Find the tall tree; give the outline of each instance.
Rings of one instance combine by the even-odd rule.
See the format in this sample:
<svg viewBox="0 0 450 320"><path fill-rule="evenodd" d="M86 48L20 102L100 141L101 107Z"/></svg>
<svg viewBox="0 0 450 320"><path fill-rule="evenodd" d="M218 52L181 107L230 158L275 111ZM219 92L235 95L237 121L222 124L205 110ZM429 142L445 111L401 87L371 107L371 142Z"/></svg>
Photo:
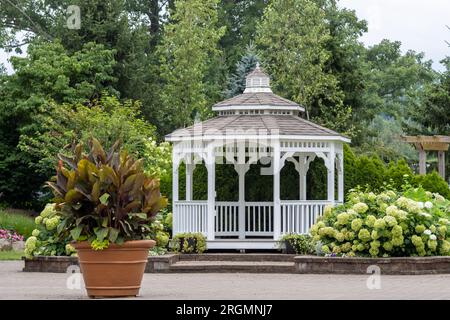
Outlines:
<svg viewBox="0 0 450 320"><path fill-rule="evenodd" d="M221 0L219 4L219 24L225 26L226 26L226 32L220 41L220 45L224 53L228 70L234 73L236 65L240 59L245 53L247 45L254 40L258 23L262 16L265 9L270 0Z"/></svg>
<svg viewBox="0 0 450 320"><path fill-rule="evenodd" d="M28 48L28 56L24 58L15 57L11 59L15 74L7 76L0 77L0 193L5 201L11 204L23 204L32 199L44 180L40 174L34 171L32 164L40 160L22 153L18 146L21 135L26 134L32 136L39 133L45 124L39 122L37 115L46 111L45 107L50 99L60 103L86 103L99 97L105 91L113 94L117 94L113 86L117 79L112 75L115 63L113 50L108 50L102 45L91 43L84 44L82 50L70 55L60 43L34 42Z"/></svg>
<svg viewBox="0 0 450 320"><path fill-rule="evenodd" d="M297 102L306 108L308 116L322 124L343 132L351 133L349 121L351 111L343 105L343 93L335 76L325 70L331 55L326 47L331 37L326 21L325 12L311 0L275 0L266 8L263 19L258 28L257 37L257 44L261 51L261 58L266 68L273 77L275 90L284 96Z"/></svg>
<svg viewBox="0 0 450 320"><path fill-rule="evenodd" d="M331 35L325 45L326 49L330 52L330 56L325 65L325 71L333 74L339 80L339 88L344 92L344 105L351 106L353 112L365 107L361 98L365 83L364 64L364 58L365 48L360 38L367 30L367 21L358 19L356 15L355 11L338 6L338 0L313 0L323 11L325 15L325 22Z"/></svg>
<svg viewBox="0 0 450 320"><path fill-rule="evenodd" d="M159 48L161 56L161 77L164 82L161 98L163 105L160 116L162 131L167 132L176 128L185 126L191 123L198 112L203 118L210 113L207 102L205 77L211 64L220 53L218 49L218 42L226 28L217 26L217 6L218 0L176 0L175 5L175 11L171 13L171 18L164 30L164 38Z"/></svg>

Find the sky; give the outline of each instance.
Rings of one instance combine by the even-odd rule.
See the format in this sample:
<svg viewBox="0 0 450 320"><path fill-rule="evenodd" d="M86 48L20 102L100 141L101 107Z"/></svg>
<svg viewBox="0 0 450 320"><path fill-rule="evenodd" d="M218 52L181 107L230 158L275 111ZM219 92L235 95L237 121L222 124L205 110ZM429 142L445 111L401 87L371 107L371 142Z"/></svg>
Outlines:
<svg viewBox="0 0 450 320"><path fill-rule="evenodd" d="M409 49L425 53L425 58L433 60L433 67L437 70L441 71L445 68L439 63L446 55L450 55L450 47L446 44L445 40L450 41L450 31L446 26L450 26L450 0L340 0L340 6L355 10L359 18L367 20L369 31L360 39L368 46L373 45L385 39L402 41L402 50L405 52ZM4 63L9 74L13 71L7 60L11 55L0 50L0 63Z"/></svg>
<svg viewBox="0 0 450 320"><path fill-rule="evenodd" d="M409 49L425 53L425 58L433 60L433 68L441 71L445 68L438 62L450 54L450 48L445 41L450 42L450 31L446 26L450 26L450 0L340 0L340 6L355 10L359 18L368 21L368 32L360 39L368 46L376 44L385 39L402 41L402 50L405 52Z"/></svg>

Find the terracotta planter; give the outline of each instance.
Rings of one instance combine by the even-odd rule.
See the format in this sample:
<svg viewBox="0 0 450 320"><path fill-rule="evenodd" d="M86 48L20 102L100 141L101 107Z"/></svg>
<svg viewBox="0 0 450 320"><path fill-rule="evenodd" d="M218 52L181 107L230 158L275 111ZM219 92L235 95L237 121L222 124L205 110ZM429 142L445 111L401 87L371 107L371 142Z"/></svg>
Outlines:
<svg viewBox="0 0 450 320"><path fill-rule="evenodd" d="M112 244L106 249L97 251L92 249L88 242L80 242L73 245L77 251L79 262L83 276L88 296L93 297L113 297L136 296L139 292L143 275L147 262L149 249L157 243L152 240L139 240L137 241L128 241L121 245Z"/></svg>

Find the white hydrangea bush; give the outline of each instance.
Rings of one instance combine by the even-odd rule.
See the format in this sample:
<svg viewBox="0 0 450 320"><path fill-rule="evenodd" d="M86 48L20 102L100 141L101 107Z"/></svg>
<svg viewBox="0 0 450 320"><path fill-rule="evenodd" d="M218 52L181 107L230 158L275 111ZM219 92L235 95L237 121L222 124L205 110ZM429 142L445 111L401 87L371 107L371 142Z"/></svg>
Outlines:
<svg viewBox="0 0 450 320"><path fill-rule="evenodd" d="M26 240L24 254L29 258L40 255L51 256L67 256L76 255L76 251L73 246L69 243L71 239L69 235L68 231L62 230L63 225L61 225L61 217L55 209L55 204L47 204L43 211L35 218L35 222L38 228L32 231L32 235Z"/></svg>
<svg viewBox="0 0 450 320"><path fill-rule="evenodd" d="M430 193L421 188L412 188L401 193L396 191L389 190L378 194L356 190L351 190L346 203L336 207L329 206L325 208L324 213L312 227L310 232L315 242L320 243L320 254L326 254L352 256L391 257L392 256L423 256L450 255L450 201L437 194Z"/></svg>

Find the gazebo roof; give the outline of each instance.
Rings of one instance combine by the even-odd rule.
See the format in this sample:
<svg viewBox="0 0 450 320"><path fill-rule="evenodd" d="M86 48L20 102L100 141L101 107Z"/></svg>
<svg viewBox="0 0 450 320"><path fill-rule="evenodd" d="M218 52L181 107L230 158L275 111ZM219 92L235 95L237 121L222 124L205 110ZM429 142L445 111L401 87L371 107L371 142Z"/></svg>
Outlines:
<svg viewBox="0 0 450 320"><path fill-rule="evenodd" d="M286 110L299 111L303 112L304 108L298 105L297 103L281 97L273 93L270 87L270 78L260 67L258 63L255 69L246 76L246 87L243 93L231 98L215 104L212 109L214 111L251 109L257 109L276 110L281 109Z"/></svg>
<svg viewBox="0 0 450 320"><path fill-rule="evenodd" d="M183 129L179 129L166 136L167 141L177 141L193 139L200 137L224 138L232 136L249 138L253 136L277 136L289 139L304 139L337 140L350 143L350 139L336 132L299 117L298 113L305 110L299 104L274 94L270 87L270 78L257 64L256 68L246 76L246 87L243 93L214 105L212 110L218 112L219 116Z"/></svg>
<svg viewBox="0 0 450 320"><path fill-rule="evenodd" d="M295 136L311 137L323 139L327 139L340 140L346 142L350 142L350 140L336 132L294 115L231 115L229 116L221 116L213 118L186 128L176 130L171 134L166 136L166 139L170 141L186 137L210 136L224 136L235 133L241 136L249 136L267 132L267 135L277 135L291 138Z"/></svg>
<svg viewBox="0 0 450 320"><path fill-rule="evenodd" d="M281 97L277 95L270 92L254 92L252 93L244 93L223 101L218 103L213 106L213 110L220 109L217 107L240 106L266 106L270 107L285 106L299 107L303 112L304 108L300 107L297 103Z"/></svg>

